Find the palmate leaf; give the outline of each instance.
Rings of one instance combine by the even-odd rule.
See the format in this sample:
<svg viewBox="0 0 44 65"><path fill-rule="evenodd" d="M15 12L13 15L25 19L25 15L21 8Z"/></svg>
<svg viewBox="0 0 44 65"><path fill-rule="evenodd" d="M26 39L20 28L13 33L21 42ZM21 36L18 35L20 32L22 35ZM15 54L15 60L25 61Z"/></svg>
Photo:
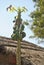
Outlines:
<svg viewBox="0 0 44 65"><path fill-rule="evenodd" d="M29 25L29 23L25 21L22 23L25 25Z"/></svg>
<svg viewBox="0 0 44 65"><path fill-rule="evenodd" d="M23 7L18 7L17 10L17 12L21 11L19 12L24 12L28 11L27 8Z"/></svg>
<svg viewBox="0 0 44 65"><path fill-rule="evenodd" d="M27 10L28 9L24 7L20 7L16 8L15 6L10 5L7 9L7 11L12 12L17 11L15 12L20 12L18 11L22 12L26 12Z"/></svg>
<svg viewBox="0 0 44 65"><path fill-rule="evenodd" d="M10 5L7 9L7 11L12 12L17 11L17 8L14 6Z"/></svg>
<svg viewBox="0 0 44 65"><path fill-rule="evenodd" d="M22 7L21 11L24 12L29 11L26 9L28 8Z"/></svg>

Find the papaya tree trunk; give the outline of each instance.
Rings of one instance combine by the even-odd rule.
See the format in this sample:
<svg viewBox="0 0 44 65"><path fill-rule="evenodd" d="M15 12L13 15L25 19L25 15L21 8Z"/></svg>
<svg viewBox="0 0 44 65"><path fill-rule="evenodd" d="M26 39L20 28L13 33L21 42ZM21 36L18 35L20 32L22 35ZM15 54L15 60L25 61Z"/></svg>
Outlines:
<svg viewBox="0 0 44 65"><path fill-rule="evenodd" d="M16 56L16 65L21 65L21 44L19 39L17 42L18 44L17 45Z"/></svg>

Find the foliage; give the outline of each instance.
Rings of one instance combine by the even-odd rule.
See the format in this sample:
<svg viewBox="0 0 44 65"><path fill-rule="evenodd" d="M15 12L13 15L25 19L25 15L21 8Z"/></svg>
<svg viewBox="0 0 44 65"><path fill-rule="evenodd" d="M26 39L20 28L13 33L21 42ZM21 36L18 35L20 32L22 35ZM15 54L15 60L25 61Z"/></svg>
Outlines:
<svg viewBox="0 0 44 65"><path fill-rule="evenodd" d="M21 7L16 8L14 5L14 8L11 4L7 9L8 11L12 12L16 11L18 15L16 16L15 17L14 22L13 20L14 25L13 30L14 30L12 35L11 36L13 40L19 40L17 39L22 40L26 35L24 31L25 26L23 25L28 25L28 23L27 22L23 22L22 24L22 20L23 21L21 17L21 13L26 11L28 10L24 7L21 8Z"/></svg>
<svg viewBox="0 0 44 65"><path fill-rule="evenodd" d="M33 22L31 28L33 31L35 36L42 39L44 38L44 0L32 0L34 1L36 6L36 10L31 13L30 15L33 20Z"/></svg>

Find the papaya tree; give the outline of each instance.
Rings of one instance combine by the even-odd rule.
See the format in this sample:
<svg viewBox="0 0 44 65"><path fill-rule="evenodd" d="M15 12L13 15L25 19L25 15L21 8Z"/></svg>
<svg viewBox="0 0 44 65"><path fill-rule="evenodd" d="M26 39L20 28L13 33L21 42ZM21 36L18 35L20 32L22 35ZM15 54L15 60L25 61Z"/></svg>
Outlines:
<svg viewBox="0 0 44 65"><path fill-rule="evenodd" d="M14 24L13 30L13 34L11 36L12 39L17 41L17 45L16 58L16 65L21 65L21 43L22 39L26 36L26 33L24 31L25 25L29 25L28 24L27 22L23 22L22 18L21 17L21 13L26 11L27 9L24 7L20 8L22 7L15 8L17 7L13 7L11 4L7 9L7 11L13 12L16 11L17 12L17 16L15 16L15 18L13 22Z"/></svg>

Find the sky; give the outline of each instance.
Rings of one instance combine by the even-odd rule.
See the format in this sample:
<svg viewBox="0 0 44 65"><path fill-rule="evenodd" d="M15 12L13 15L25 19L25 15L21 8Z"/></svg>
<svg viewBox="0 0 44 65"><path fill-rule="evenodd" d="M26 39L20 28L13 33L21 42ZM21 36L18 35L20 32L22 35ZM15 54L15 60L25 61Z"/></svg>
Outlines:
<svg viewBox="0 0 44 65"><path fill-rule="evenodd" d="M14 17L18 14L15 12L11 13L6 10L7 7L11 5L18 7L23 7L24 6L29 10L25 13L22 13L22 19L25 20L31 20L31 17L30 19L29 14L35 9L34 6L34 2L31 0L0 0L0 36L2 36L6 37L11 38L11 36L13 32L13 25L14 25L12 21L14 20ZM37 44L37 40L35 39L30 39L29 36L33 35L33 32L29 29L29 25L27 28L26 26L24 30L26 33L26 37L23 39L29 42L31 42L40 46L44 47L44 44Z"/></svg>

